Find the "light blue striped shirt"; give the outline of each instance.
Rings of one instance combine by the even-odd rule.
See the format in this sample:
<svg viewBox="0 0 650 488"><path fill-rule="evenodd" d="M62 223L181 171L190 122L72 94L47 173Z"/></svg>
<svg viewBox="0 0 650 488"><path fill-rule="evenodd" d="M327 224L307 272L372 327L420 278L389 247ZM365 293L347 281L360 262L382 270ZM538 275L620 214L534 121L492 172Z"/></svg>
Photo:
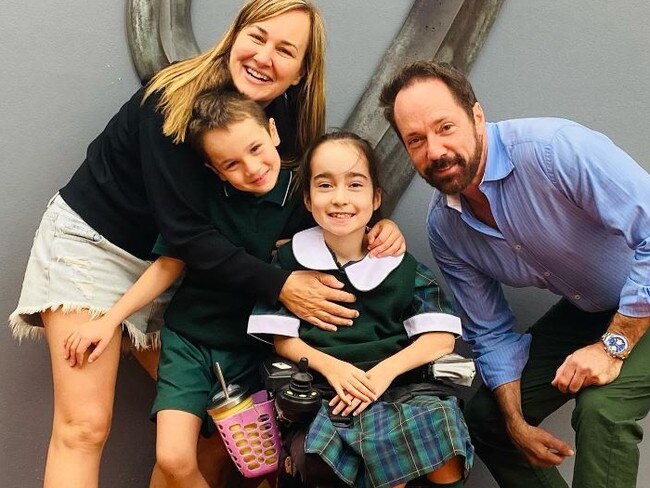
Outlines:
<svg viewBox="0 0 650 488"><path fill-rule="evenodd" d="M463 197L443 195L436 191L430 204L427 227L432 251L460 309L465 338L472 347L484 382L491 389L519 378L527 360L530 336L514 332L515 319L502 291L501 283L516 287L532 286L546 289L567 299L583 311L598 311L617 308L621 314L635 317L650 316L650 175L607 137L571 121L551 118L511 120L487 125L488 152L485 173L479 189L486 195L499 231L475 219Z"/></svg>

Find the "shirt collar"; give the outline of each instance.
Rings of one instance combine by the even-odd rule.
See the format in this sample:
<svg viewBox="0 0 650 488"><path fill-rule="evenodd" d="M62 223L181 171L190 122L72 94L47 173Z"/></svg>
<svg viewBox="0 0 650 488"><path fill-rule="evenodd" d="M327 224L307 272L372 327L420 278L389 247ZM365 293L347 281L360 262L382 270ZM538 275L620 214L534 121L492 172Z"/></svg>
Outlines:
<svg viewBox="0 0 650 488"><path fill-rule="evenodd" d="M223 190L224 194L227 198L234 197L248 199L256 203L269 202L274 203L280 206L284 206L288 198L291 188L291 183L294 177L293 172L287 169L281 169L279 174L277 183L272 190L263 195L257 196L248 192L244 192L235 188L228 181L223 181Z"/></svg>
<svg viewBox="0 0 650 488"><path fill-rule="evenodd" d="M514 166L512 162L505 151L500 138L497 125L493 123L486 124L487 150L487 156L484 175L481 183L497 181L504 179L514 170ZM462 208L460 194L454 194L452 195L445 195L445 202L446 206L462 214Z"/></svg>
<svg viewBox="0 0 650 488"><path fill-rule="evenodd" d="M322 229L318 227L314 227L295 234L292 240L292 250L297 261L303 266L309 269L323 271L339 269L324 240ZM389 274L402 262L404 255L396 257L391 256L378 258L366 255L362 260L345 266L340 270L345 273L353 287L360 291L369 291L380 285Z"/></svg>

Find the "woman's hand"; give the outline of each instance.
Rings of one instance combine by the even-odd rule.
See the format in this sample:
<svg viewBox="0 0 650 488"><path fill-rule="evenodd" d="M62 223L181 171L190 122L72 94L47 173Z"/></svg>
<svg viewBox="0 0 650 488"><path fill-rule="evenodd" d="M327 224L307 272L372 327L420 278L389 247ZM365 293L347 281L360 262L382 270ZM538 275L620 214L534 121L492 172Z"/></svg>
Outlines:
<svg viewBox="0 0 650 488"><path fill-rule="evenodd" d="M377 257L394 256L403 255L406 251L406 242L404 237L397 225L392 220L386 219L382 219L374 225L367 235L368 241L369 255Z"/></svg>
<svg viewBox="0 0 650 488"><path fill-rule="evenodd" d="M333 302L342 302L351 303L355 301L354 295L339 289L344 286L334 276L314 271L293 271L286 281L279 295L279 299L288 310L300 318L324 330L336 331L336 325L352 325L352 319L358 316L358 311L339 305Z"/></svg>
<svg viewBox="0 0 650 488"><path fill-rule="evenodd" d="M342 399L346 406L350 405L355 399L366 402L372 402L376 397L375 393L366 372L358 368L347 362L330 357L326 366L320 367L320 373L325 377L336 393L336 398Z"/></svg>
<svg viewBox="0 0 650 488"><path fill-rule="evenodd" d="M64 342L64 359L69 361L71 368L76 365L83 366L85 353L90 347L94 345L94 349L88 358L88 363L91 363L99 357L109 344L119 328L120 323L116 324L104 316L100 318L83 324L70 333Z"/></svg>

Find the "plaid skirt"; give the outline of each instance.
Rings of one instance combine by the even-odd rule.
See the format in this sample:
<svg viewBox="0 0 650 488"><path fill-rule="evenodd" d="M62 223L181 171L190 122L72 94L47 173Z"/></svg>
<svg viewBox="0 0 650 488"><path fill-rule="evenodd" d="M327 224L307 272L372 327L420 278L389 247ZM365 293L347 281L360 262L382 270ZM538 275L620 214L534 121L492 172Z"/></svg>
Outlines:
<svg viewBox="0 0 650 488"><path fill-rule="evenodd" d="M457 455L464 457L464 477L468 474L473 462L474 451L467 428L456 398L452 397L442 399L436 396L423 395L412 398L403 403L376 402L359 416L355 417L350 427L336 427L328 417L328 408L325 401L311 425L305 441L305 452L317 454L333 469L342 480L351 486L363 488L369 487L386 488L415 479L435 470Z"/></svg>

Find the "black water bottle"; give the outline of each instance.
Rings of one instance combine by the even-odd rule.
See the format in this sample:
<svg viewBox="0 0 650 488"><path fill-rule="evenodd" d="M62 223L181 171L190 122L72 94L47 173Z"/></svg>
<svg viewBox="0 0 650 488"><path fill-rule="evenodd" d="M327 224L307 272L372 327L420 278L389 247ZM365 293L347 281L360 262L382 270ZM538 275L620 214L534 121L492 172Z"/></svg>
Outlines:
<svg viewBox="0 0 650 488"><path fill-rule="evenodd" d="M298 372L294 373L289 384L281 388L275 399L275 404L279 419L289 422L310 422L316 415L320 407L322 398L320 393L312 387L313 376L307 372L308 368L308 360L304 357L300 359L298 366Z"/></svg>

